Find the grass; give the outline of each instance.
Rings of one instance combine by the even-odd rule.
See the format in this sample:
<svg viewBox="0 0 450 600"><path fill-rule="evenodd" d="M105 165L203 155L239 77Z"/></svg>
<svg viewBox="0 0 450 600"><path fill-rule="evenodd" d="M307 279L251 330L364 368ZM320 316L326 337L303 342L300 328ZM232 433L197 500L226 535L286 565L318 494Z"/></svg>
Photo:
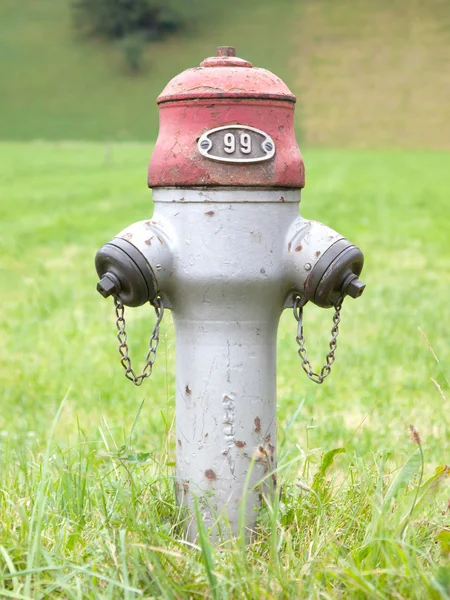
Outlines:
<svg viewBox="0 0 450 600"><path fill-rule="evenodd" d="M0 597L5 598L321 598L450 598L448 477L449 387L448 305L450 242L446 220L450 176L445 152L305 151L308 181L303 197L302 214L333 226L361 246L366 256L364 297L345 301L336 363L329 381L316 387L302 373L295 347L295 323L290 310L283 315L279 333L278 370L280 497L259 514L259 534L247 549L242 538L218 552L203 535L193 547L184 542L173 487L174 337L169 312L162 328L162 341L153 377L137 390L124 377L117 355L112 304L96 294L93 258L97 249L122 227L152 214L151 195L144 185L150 144L45 143L4 143L0 143L1 202L0 287L2 302L0 369L2 408L0 415ZM305 332L315 365L323 358L331 324L331 312L305 307ZM132 354L143 358L152 324L146 307L128 311ZM420 447L408 438L409 423L414 423L422 438Z"/></svg>
<svg viewBox="0 0 450 600"><path fill-rule="evenodd" d="M95 40L79 40L73 29L70 11L71 0L3 0L0 4L0 115L0 139L21 140L38 139L155 140L158 123L155 100L170 78L187 68L196 66L219 45L236 45L238 55L274 72L284 79L297 96L300 113L296 123L303 142L326 147L373 148L449 149L448 122L450 117L448 97L450 65L450 26L448 0L338 0L229 0L223 3L216 0L171 0L186 16L186 28L180 35L148 45L141 74L127 74L119 46Z"/></svg>

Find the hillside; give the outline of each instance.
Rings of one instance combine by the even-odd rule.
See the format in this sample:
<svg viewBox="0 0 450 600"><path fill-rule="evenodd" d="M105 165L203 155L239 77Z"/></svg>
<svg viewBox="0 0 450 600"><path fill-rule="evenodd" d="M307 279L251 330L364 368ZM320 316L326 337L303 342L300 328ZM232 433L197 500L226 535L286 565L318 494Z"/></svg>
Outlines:
<svg viewBox="0 0 450 600"><path fill-rule="evenodd" d="M68 0L2 0L0 7L0 139L32 139L153 140L157 131L157 113L155 99L169 78L185 68L196 65L218 45L227 44L236 45L239 55L278 73L298 96L297 125L303 143L326 146L375 147L450 148L448 125L450 119L450 14L448 0L380 0L374 3L367 0L280 0L274 2L255 0L230 0L226 3L199 0L189 3L189 19L182 34L148 46L141 75L130 75L125 72L119 50L102 42L77 39L72 27Z"/></svg>

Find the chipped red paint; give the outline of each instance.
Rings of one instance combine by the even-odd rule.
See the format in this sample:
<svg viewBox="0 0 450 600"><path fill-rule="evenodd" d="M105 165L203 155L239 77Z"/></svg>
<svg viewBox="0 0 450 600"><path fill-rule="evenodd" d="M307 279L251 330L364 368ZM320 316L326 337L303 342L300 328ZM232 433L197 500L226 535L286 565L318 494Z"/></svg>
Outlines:
<svg viewBox="0 0 450 600"><path fill-rule="evenodd" d="M294 109L295 97L281 79L265 69L255 68L248 62L233 56L233 48L223 47L218 49L218 56L205 59L198 68L188 69L171 80L158 99L160 111L160 129L158 139L150 162L148 183L150 187L173 186L244 186L300 188L304 186L304 164L295 138L294 127ZM235 124L256 128L269 135L275 143L276 150L273 159L256 163L225 163L212 160L202 155L198 150L197 143L200 136L210 129Z"/></svg>

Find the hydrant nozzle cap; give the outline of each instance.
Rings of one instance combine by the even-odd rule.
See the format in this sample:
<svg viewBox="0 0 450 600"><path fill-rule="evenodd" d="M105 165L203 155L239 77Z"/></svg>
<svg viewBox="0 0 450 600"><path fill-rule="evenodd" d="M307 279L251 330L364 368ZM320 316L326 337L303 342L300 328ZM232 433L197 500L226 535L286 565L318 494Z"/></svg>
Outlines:
<svg viewBox="0 0 450 600"><path fill-rule="evenodd" d="M329 247L322 255L307 278L305 284L305 292L306 298L321 307L327 308L333 306L340 296L348 295L354 298L360 297L366 286L359 278L364 262L364 256L359 248L342 238Z"/></svg>
<svg viewBox="0 0 450 600"><path fill-rule="evenodd" d="M106 298L112 295L118 296L125 306L139 306L154 298L157 291L156 279L152 270L140 252L127 240L120 238L115 238L112 242L107 243L98 251L95 260L95 265L100 280L97 284L97 291Z"/></svg>

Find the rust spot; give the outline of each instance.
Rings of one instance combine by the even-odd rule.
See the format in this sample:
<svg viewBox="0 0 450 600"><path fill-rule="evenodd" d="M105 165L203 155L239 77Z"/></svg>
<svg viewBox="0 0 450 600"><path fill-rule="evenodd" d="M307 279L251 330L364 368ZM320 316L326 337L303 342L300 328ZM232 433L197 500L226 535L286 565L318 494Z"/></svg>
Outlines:
<svg viewBox="0 0 450 600"><path fill-rule="evenodd" d="M272 474L272 479L274 487L277 487L277 477L275 473Z"/></svg>
<svg viewBox="0 0 450 600"><path fill-rule="evenodd" d="M180 198L179 202L184 202L185 200L183 196L182 198Z"/></svg>
<svg viewBox="0 0 450 600"><path fill-rule="evenodd" d="M204 473L206 477L210 480L216 480L217 478L216 474L215 473L212 469L207 469Z"/></svg>
<svg viewBox="0 0 450 600"><path fill-rule="evenodd" d="M133 236L133 234L129 232L125 234L121 237L126 240L131 240Z"/></svg>
<svg viewBox="0 0 450 600"><path fill-rule="evenodd" d="M263 446L259 445L255 451L255 457L258 463L264 465L266 469L267 469L269 458L268 454L266 450Z"/></svg>
<svg viewBox="0 0 450 600"><path fill-rule="evenodd" d="M319 257L321 253L320 251L316 251L315 254L316 257Z"/></svg>
<svg viewBox="0 0 450 600"><path fill-rule="evenodd" d="M254 420L255 427L254 431L257 433L260 433L261 429L261 421L259 417L256 417Z"/></svg>
<svg viewBox="0 0 450 600"><path fill-rule="evenodd" d="M285 201L284 197L282 196L281 196L279 201L282 203L286 202Z"/></svg>
<svg viewBox="0 0 450 600"><path fill-rule="evenodd" d="M227 449L223 451L222 454L222 455L227 456L229 452L229 449Z"/></svg>
<svg viewBox="0 0 450 600"><path fill-rule="evenodd" d="M284 129L284 125L279 125L278 128L278 129L281 133Z"/></svg>
<svg viewBox="0 0 450 600"><path fill-rule="evenodd" d="M292 243L290 242L289 241L288 248L288 252L292 251L291 250Z"/></svg>
<svg viewBox="0 0 450 600"><path fill-rule="evenodd" d="M158 236L157 238L160 243L163 244L163 240Z"/></svg>
<svg viewBox="0 0 450 600"><path fill-rule="evenodd" d="M207 438L209 435L207 432L204 436L204 438Z"/></svg>
<svg viewBox="0 0 450 600"><path fill-rule="evenodd" d="M302 249L302 245L300 244L295 248L295 252L300 252Z"/></svg>
<svg viewBox="0 0 450 600"><path fill-rule="evenodd" d="M270 442L271 438L271 436L269 433L267 436L266 434L265 441L266 443Z"/></svg>
<svg viewBox="0 0 450 600"><path fill-rule="evenodd" d="M146 240L145 239L145 244L149 246L152 244L152 240L154 236L152 236L152 237Z"/></svg>
<svg viewBox="0 0 450 600"><path fill-rule="evenodd" d="M180 448L182 447L182 443L180 439L176 440L178 441L178 444Z"/></svg>
<svg viewBox="0 0 450 600"><path fill-rule="evenodd" d="M187 480L183 481L183 487L184 493L188 493L189 489L189 482L190 481Z"/></svg>
<svg viewBox="0 0 450 600"><path fill-rule="evenodd" d="M191 390L187 384L185 388L185 392L188 396L189 395L191 394Z"/></svg>
<svg viewBox="0 0 450 600"><path fill-rule="evenodd" d="M209 216L213 216L215 213L215 212L211 210L212 211L205 212L205 215Z"/></svg>
<svg viewBox="0 0 450 600"><path fill-rule="evenodd" d="M242 448L246 446L246 442L240 441L236 441L235 444L238 448Z"/></svg>
<svg viewBox="0 0 450 600"><path fill-rule="evenodd" d="M180 485L178 481L175 484L176 493L177 492L181 491L180 490Z"/></svg>
<svg viewBox="0 0 450 600"><path fill-rule="evenodd" d="M268 447L271 453L272 454L273 454L275 450L274 446L273 446L270 444L268 444Z"/></svg>

